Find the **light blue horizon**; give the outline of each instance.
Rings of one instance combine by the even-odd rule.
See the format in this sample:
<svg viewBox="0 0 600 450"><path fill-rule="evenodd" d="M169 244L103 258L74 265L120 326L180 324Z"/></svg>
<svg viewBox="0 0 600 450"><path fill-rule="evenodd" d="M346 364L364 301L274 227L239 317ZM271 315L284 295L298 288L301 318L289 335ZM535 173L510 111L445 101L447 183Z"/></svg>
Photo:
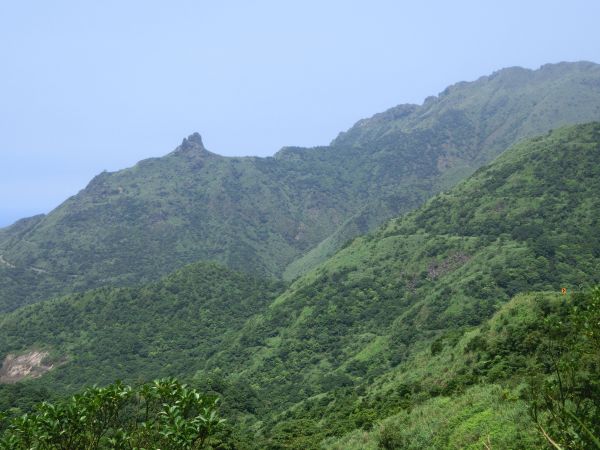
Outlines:
<svg viewBox="0 0 600 450"><path fill-rule="evenodd" d="M313 146L326 144L358 120L402 103L418 103L459 81L471 81L505 67L518 66L534 69L546 63L586 60L600 63L600 30L596 25L600 4L591 1L455 2L338 1L320 2L231 1L215 4L193 1L59 2L11 2L0 7L0 99L0 228L20 218L49 211L84 187L97 172L127 168L142 159L167 154L192 132L200 132L208 149L224 156L271 155L284 146Z"/></svg>

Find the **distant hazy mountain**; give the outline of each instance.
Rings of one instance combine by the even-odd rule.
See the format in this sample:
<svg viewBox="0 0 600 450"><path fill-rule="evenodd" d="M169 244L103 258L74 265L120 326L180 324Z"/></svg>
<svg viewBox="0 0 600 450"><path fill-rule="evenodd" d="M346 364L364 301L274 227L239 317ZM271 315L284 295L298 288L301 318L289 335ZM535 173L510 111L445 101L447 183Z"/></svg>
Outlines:
<svg viewBox="0 0 600 450"><path fill-rule="evenodd" d="M184 264L199 260L215 261L234 269L264 275L294 279L331 255L349 239L374 228L387 219L422 204L427 198L451 186L499 154L506 146L522 138L567 124L600 119L600 66L591 62L551 64L534 71L520 68L504 69L473 82L461 82L419 105L402 105L361 121L333 141L330 146L311 148L284 148L272 158L228 158L206 151L198 134L193 134L168 156L142 161L130 169L97 175L88 186L46 216L35 216L0 231L0 310L6 310L56 294L108 284L123 285L152 280Z"/></svg>

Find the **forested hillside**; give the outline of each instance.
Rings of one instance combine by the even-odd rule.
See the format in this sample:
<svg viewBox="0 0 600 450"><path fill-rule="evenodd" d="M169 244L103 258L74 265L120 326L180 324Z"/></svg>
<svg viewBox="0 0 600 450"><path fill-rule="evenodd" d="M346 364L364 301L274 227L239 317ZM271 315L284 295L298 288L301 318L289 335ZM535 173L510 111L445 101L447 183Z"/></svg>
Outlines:
<svg viewBox="0 0 600 450"><path fill-rule="evenodd" d="M579 449L598 448L600 432L600 385L598 381L598 365L600 361L600 337L596 325L600 319L600 290L566 295L544 292L519 294L479 327L446 332L410 358L401 368L378 378L361 401L362 411L384 410L397 412L374 426L364 422L356 421L357 429L341 438L327 439L323 448L351 450L410 448L416 449L435 448L501 448L511 449L556 448L550 441L562 448Z"/></svg>
<svg viewBox="0 0 600 450"><path fill-rule="evenodd" d="M357 402L355 387L367 388L377 377L391 370L401 370L409 357L440 336L480 324L513 296L521 292L573 290L592 286L600 282L600 241L597 233L600 217L600 125L596 123L557 130L547 136L529 140L510 149L491 165L480 170L453 190L435 197L417 211L393 220L373 234L358 238L325 264L294 283L264 314L248 323L242 330L236 346L214 355L208 363L230 374L229 380L245 379L266 402L263 406L273 420L265 424L269 434L286 433L294 421L280 422L281 417L295 417L302 434L339 432L348 425L338 416L330 421L318 417L345 401L339 386L348 388L349 402ZM318 413L306 422L304 403L306 398L312 398Z"/></svg>
<svg viewBox="0 0 600 450"><path fill-rule="evenodd" d="M387 219L417 207L434 194L455 184L519 139L567 124L600 119L600 65L583 62L547 65L535 71L517 68L504 69L473 82L453 84L438 96L429 98L421 105L402 105L360 122L334 140L330 146L306 149L289 147L268 158L225 158L205 150L198 133L188 137L175 151L164 157L142 161L131 169L97 175L86 188L46 216L37 216L0 231L0 310L6 311L50 296L107 285L127 285L151 281L184 265L198 260L215 261L230 268L260 275L294 279L324 261L349 239L373 229Z"/></svg>
<svg viewBox="0 0 600 450"><path fill-rule="evenodd" d="M247 319L264 310L282 288L280 284L257 279L207 263L196 263L185 267L155 283L136 288L102 288L24 307L13 313L0 318L0 355L35 351L47 353L46 363L55 367L41 378L33 381L29 391L27 382L22 385L0 383L0 410L13 406L28 407L50 392L64 394L92 383L107 384L119 379L131 381L177 375L192 375L217 348L226 347ZM39 386L44 388L41 395Z"/></svg>
<svg viewBox="0 0 600 450"><path fill-rule="evenodd" d="M21 398L63 394L91 383L107 383L118 377L130 381L173 375L188 379L206 391L223 397L223 412L241 432L238 444L243 448L317 448L322 444L339 448L398 447L427 448L435 438L440 446L481 448L484 442L494 448L535 448L545 445L540 426L561 443L577 439L586 444L585 428L596 434L598 413L598 352L595 311L596 296L572 294L600 283L600 124L593 123L560 129L519 144L451 190L435 196L416 211L390 221L371 234L355 239L328 261L304 275L281 293L282 286L206 264L191 265L158 282L139 288L105 288L25 307L0 318L0 355L46 350L52 369L38 379L1 387L0 398L7 407L18 390ZM553 420L543 393L556 387L551 374L563 369L578 374L568 394L585 407L575 423L565 411L564 422ZM560 430L567 422L579 437ZM548 360L547 344L557 352ZM555 408L572 412L571 403ZM558 295L564 287L569 295ZM537 388L531 374L541 383Z"/></svg>

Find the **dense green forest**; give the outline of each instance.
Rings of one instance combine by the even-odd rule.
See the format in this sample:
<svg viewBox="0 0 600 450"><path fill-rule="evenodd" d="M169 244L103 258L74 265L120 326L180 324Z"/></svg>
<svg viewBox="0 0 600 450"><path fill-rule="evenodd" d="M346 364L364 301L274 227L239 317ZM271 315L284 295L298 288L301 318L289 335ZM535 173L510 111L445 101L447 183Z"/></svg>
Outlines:
<svg viewBox="0 0 600 450"><path fill-rule="evenodd" d="M124 286L155 281L185 264L200 260L217 262L229 268L264 276L293 280L323 262L351 238L375 229L386 220L419 206L433 195L450 187L520 139L564 125L600 119L600 65L584 62L547 65L535 71L518 68L504 69L470 83L457 83L419 105L401 105L358 123L327 146L312 148L287 147L270 158L224 158L205 149L198 134L192 135L166 157L146 160L129 169L97 175L88 186L47 215L25 219L0 232L0 311L10 311L22 305L65 293L80 292L100 286Z"/></svg>
<svg viewBox="0 0 600 450"><path fill-rule="evenodd" d="M25 307L0 319L0 355L26 349L48 352L48 360L58 367L31 385L47 388L44 392L57 388L62 393L70 393L91 383L107 384L119 379L130 381L144 380L175 375L190 375L202 367L205 361L215 349L229 346L234 335L248 319L268 306L282 288L281 284L260 280L207 263L197 263L185 267L158 282L137 288L102 288ZM30 395L23 391L27 383L22 385L0 384L0 409L8 408L17 396L25 410L40 398L33 390L29 405L25 399Z"/></svg>
<svg viewBox="0 0 600 450"><path fill-rule="evenodd" d="M307 448L348 449L445 448L546 448L550 443L556 448L600 448L600 384L597 373L600 362L600 291L597 287L594 291L567 296L554 293L532 293L517 296L479 327L457 330L445 334L411 357L406 369L410 377L399 384L395 374L382 377L368 389L360 387L353 394L360 399L358 407L351 408L347 402L334 409L321 410L322 399L303 409L302 414L316 419L324 413L357 429L340 438L333 437L321 442L302 436L301 430L309 421L297 423L281 418L280 429L287 433L283 442L280 434L259 442L239 431L239 425L224 424L217 414L217 397L204 395L174 380L165 379L132 387L117 383L104 388L90 388L66 401L42 403L31 413L0 422L0 448L133 448L142 445L178 449L209 448ZM384 420L375 423L377 415L390 415ZM296 434L290 443L290 431Z"/></svg>
<svg viewBox="0 0 600 450"><path fill-rule="evenodd" d="M390 222L373 234L357 239L326 263L292 285L266 312L243 328L236 346L216 354L208 363L225 370L231 380L246 379L261 396L270 400L263 406L273 419L264 423L268 434L281 432L280 414L290 419L283 423L302 423L302 433L322 436L327 433L338 433L348 426L347 419L321 414L344 400L339 386L349 388L348 401L356 404L352 388L361 385L368 387L380 376L391 371L403 372L406 359L423 346L447 333L479 324L517 293L531 291L559 291L563 286L570 290L595 285L600 281L600 243L598 236L600 185L600 128L598 123L560 130L515 146L490 166L479 171L452 191L438 196L413 213ZM303 413L306 398L316 399L319 411L310 421Z"/></svg>
<svg viewBox="0 0 600 450"><path fill-rule="evenodd" d="M436 196L414 211L389 221L373 232L348 242L334 256L287 286L205 262L189 265L156 282L128 288L106 287L33 304L0 316L0 355L45 352L50 370L42 376L0 386L0 410L6 411L8 424L41 400L57 401L93 383L104 385L118 379L137 385L159 377L176 376L207 395L220 397L228 435L219 445L241 448L547 448L551 441L563 448L595 448L600 431L600 343L598 339L600 292L592 290L600 281L600 123L562 128L518 144L450 190ZM36 219L22 228L35 227Z"/></svg>

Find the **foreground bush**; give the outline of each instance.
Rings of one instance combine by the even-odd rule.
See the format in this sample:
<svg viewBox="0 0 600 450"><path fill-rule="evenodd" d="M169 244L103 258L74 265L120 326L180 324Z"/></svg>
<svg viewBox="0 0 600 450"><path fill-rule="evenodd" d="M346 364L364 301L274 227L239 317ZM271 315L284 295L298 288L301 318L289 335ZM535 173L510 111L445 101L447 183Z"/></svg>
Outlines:
<svg viewBox="0 0 600 450"><path fill-rule="evenodd" d="M127 386L118 382L103 388L92 387L62 403L53 404L45 402L39 405L35 412L11 420L5 425L0 441L0 449L14 450L23 449L50 450L59 449L103 449L107 448L130 449L154 448L179 450L207 448L212 435L223 421L217 414L217 398L204 396L195 390L173 379L162 379L136 387Z"/></svg>

